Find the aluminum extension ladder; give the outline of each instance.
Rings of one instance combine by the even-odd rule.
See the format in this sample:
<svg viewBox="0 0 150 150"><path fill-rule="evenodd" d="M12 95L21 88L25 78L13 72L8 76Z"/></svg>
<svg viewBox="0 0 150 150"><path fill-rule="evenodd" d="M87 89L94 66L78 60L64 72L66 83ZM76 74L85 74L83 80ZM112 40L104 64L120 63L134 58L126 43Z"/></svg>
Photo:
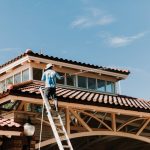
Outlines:
<svg viewBox="0 0 150 150"><path fill-rule="evenodd" d="M59 150L63 150L67 149L69 150L73 150L72 144L71 143L66 131L65 126L64 128L63 122L59 113L51 109L51 107L48 101L45 99L43 91L41 87L39 89L43 100L44 102L45 107L46 107L48 119L50 123L53 133L59 148ZM64 135L63 142L61 140L59 135L61 135L59 134ZM65 142L65 145L62 143ZM55 113L55 114L52 113L56 112ZM54 122L58 121L57 122L57 123Z"/></svg>

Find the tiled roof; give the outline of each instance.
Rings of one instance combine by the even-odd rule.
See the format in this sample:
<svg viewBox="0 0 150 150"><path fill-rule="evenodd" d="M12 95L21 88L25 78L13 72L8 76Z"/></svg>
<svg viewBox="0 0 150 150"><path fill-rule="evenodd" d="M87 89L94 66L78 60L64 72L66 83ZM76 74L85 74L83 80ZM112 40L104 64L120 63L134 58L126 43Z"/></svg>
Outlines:
<svg viewBox="0 0 150 150"><path fill-rule="evenodd" d="M107 107L124 109L133 110L139 111L150 112L150 103L148 103L148 101L141 99L136 98L122 95L113 95L101 93L99 93L92 91L87 91L80 89L74 89L67 87L57 87L57 96L59 101L64 101L70 103L77 103L87 105L93 105ZM43 86L43 83L39 81L27 81L29 82L22 83L14 86L13 90L10 91L9 94L13 95L29 97L36 98L41 98L40 92L39 92L38 88L41 86ZM4 96L5 95L1 94L0 97Z"/></svg>
<svg viewBox="0 0 150 150"><path fill-rule="evenodd" d="M95 69L99 69L112 72L124 74L128 75L130 72L129 70L125 70L114 68L104 67L96 65L84 63L71 60L61 58L50 56L37 53L31 52L33 51L29 51L26 53L22 54L19 56L15 58L0 66L0 69L3 67L7 66L8 64L12 64L11 63L16 61L23 57L28 56L26 55L31 56L47 59L56 61L72 64L82 66L89 67Z"/></svg>
<svg viewBox="0 0 150 150"><path fill-rule="evenodd" d="M17 127L18 128L22 126L18 123L14 122L14 119L8 119L0 118L0 127Z"/></svg>

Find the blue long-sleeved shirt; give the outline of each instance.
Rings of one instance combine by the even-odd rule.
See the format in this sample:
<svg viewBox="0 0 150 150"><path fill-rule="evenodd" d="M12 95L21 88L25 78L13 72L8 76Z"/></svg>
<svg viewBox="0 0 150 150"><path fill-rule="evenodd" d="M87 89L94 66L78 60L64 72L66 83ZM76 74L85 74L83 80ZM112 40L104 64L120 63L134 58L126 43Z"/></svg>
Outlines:
<svg viewBox="0 0 150 150"><path fill-rule="evenodd" d="M61 76L55 71L51 69L50 69L48 70L47 70L43 73L42 78L42 79L40 80L45 81L45 87L50 87L55 88L56 86L56 78L59 79L61 79Z"/></svg>

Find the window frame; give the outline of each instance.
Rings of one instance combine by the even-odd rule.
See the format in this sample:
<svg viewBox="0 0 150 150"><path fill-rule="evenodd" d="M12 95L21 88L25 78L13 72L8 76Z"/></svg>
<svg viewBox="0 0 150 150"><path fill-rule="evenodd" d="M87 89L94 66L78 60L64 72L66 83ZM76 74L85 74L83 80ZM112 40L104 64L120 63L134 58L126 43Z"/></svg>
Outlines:
<svg viewBox="0 0 150 150"><path fill-rule="evenodd" d="M40 81L42 77L43 73L43 69L41 68L32 67L32 79L35 80ZM41 77L40 80L34 79L34 69L37 69L42 71Z"/></svg>
<svg viewBox="0 0 150 150"><path fill-rule="evenodd" d="M87 89L88 89L88 81L87 83L88 78L87 80L88 77L82 76L77 76L78 88ZM79 87L79 77L85 78L85 83L86 87Z"/></svg>
<svg viewBox="0 0 150 150"><path fill-rule="evenodd" d="M30 78L30 72L28 67L27 69L23 70L22 71L22 82L26 82L26 81L30 80L29 76ZM23 73L26 71L28 71L28 79L26 80L23 79Z"/></svg>

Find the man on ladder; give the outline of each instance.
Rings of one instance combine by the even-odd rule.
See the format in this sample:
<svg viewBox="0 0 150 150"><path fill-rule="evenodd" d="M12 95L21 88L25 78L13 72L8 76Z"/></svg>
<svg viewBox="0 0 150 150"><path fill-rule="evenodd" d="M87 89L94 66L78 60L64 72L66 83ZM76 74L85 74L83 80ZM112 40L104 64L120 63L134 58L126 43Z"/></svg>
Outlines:
<svg viewBox="0 0 150 150"><path fill-rule="evenodd" d="M44 104L47 112L48 119L50 123L53 133L59 148L59 150L63 150L67 148L67 149L72 150L73 150L73 148L68 135L67 134L67 133L60 115L59 116L58 109L58 102L56 96L56 79L61 79L66 76L60 76L57 72L53 70L53 65L51 64L47 64L44 72L42 76L42 81L45 81L45 87L44 94L41 86L39 89L43 100L43 104L42 117L43 119L43 114L44 106ZM57 116L55 116L51 113L50 109L51 109L48 99L49 101L49 97L50 97L54 100L54 104L56 108L57 114ZM42 120L41 123L41 128L40 135L39 146L39 150L40 150L41 144L40 146L41 141L42 129ZM64 143L62 143L60 136L60 134L64 136L64 137L63 141L67 141ZM56 120L57 122L57 123L55 122Z"/></svg>
<svg viewBox="0 0 150 150"><path fill-rule="evenodd" d="M54 104L57 112L58 110L58 103L56 95L56 79L60 79L59 80L63 78L63 77L60 76L57 72L53 70L53 65L49 63L50 64L47 64L44 72L42 76L42 79L41 80L45 82L45 85L44 96L47 100L48 103L49 98L53 99L54 100Z"/></svg>

